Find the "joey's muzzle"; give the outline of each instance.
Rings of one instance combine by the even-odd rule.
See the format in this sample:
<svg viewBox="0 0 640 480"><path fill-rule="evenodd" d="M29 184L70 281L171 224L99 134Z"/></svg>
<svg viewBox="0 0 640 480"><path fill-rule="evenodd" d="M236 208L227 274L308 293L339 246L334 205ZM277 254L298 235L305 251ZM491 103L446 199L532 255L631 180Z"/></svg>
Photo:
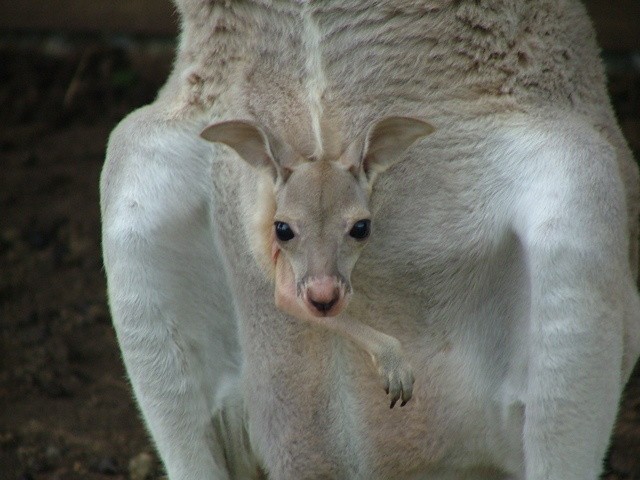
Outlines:
<svg viewBox="0 0 640 480"><path fill-rule="evenodd" d="M313 277L304 282L299 290L301 298L310 315L317 317L337 316L348 304L348 289L345 282L336 277L330 276L323 276L319 277Z"/></svg>

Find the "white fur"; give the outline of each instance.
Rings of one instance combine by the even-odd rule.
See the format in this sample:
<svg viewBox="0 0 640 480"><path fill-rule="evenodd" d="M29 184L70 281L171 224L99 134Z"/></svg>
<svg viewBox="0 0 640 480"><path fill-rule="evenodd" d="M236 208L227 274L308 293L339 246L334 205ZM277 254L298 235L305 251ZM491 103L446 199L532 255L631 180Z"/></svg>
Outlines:
<svg viewBox="0 0 640 480"><path fill-rule="evenodd" d="M324 76L324 70L322 66L321 40L321 33L318 26L307 9L303 11L304 24L304 30L303 37L305 41L305 46L307 50L307 63L306 65L308 74L306 87L311 116L311 120L316 146L313 156L315 158L322 158L323 154L323 141L321 131L321 121L323 109L322 104L322 96L326 87L326 79Z"/></svg>
<svg viewBox="0 0 640 480"><path fill-rule="evenodd" d="M114 325L137 400L171 480L268 478L581 480L598 478L623 387L640 353L640 300L637 288L638 175L605 96L604 76L580 5L507 0L381 4L369 10L355 2L223 4L186 0L178 3L183 21L183 35L174 73L156 101L125 118L111 136L101 183L104 258ZM436 131L409 151L406 159L379 176L370 200L374 231L352 274L353 298L341 321L352 320L398 340L416 375L412 401L392 411L363 350L330 330L293 319L275 309L272 285L252 253L259 178L227 148L202 141L197 135L211 120L254 118L298 152L342 152L372 120L393 114L421 116L435 125ZM549 36L535 36L541 20Z"/></svg>

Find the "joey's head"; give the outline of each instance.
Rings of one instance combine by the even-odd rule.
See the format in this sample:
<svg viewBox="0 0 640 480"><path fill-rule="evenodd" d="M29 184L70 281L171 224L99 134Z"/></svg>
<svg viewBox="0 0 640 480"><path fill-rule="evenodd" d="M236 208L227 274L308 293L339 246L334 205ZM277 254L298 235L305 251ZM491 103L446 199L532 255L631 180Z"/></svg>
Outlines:
<svg viewBox="0 0 640 480"><path fill-rule="evenodd" d="M256 235L267 235L260 244L265 246L258 254L269 258L276 284L275 295L276 305L284 312L300 318L313 318L338 315L348 304L352 291L350 279L352 270L367 240L375 233L369 208L369 198L373 182L378 175L404 156L403 152L416 141L432 132L433 128L424 121L403 117L388 117L369 126L360 139L354 140L338 158L309 160L304 158L288 145L284 144L264 129L248 121L233 121L214 124L206 128L200 135L207 140L224 143L232 148L249 164L268 173L272 181L272 198L276 209L264 209L268 217L259 221L270 226L267 234L256 227Z"/></svg>

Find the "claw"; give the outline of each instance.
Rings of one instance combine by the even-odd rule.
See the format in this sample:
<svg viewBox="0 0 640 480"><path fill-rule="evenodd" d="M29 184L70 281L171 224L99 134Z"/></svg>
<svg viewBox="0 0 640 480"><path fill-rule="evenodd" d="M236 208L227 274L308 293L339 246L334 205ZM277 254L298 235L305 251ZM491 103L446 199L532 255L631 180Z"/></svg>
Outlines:
<svg viewBox="0 0 640 480"><path fill-rule="evenodd" d="M412 398L413 392L413 388L414 380L412 377L410 383L407 384L403 383L402 398L402 402L401 406L403 406Z"/></svg>
<svg viewBox="0 0 640 480"><path fill-rule="evenodd" d="M392 401L391 402L390 408L392 409L400 398L401 398L402 392L401 385L398 385L394 384L394 386L391 390Z"/></svg>

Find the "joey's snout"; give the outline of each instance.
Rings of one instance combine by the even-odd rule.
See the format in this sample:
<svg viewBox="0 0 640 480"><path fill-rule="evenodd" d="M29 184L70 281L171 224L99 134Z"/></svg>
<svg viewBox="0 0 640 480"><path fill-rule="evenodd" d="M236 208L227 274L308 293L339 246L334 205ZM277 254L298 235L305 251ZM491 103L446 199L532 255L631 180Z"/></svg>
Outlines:
<svg viewBox="0 0 640 480"><path fill-rule="evenodd" d="M301 296L304 303L310 314L317 317L334 316L338 315L345 307L348 302L348 290L344 282L333 276L323 276L321 277L314 277L304 282L301 288Z"/></svg>

